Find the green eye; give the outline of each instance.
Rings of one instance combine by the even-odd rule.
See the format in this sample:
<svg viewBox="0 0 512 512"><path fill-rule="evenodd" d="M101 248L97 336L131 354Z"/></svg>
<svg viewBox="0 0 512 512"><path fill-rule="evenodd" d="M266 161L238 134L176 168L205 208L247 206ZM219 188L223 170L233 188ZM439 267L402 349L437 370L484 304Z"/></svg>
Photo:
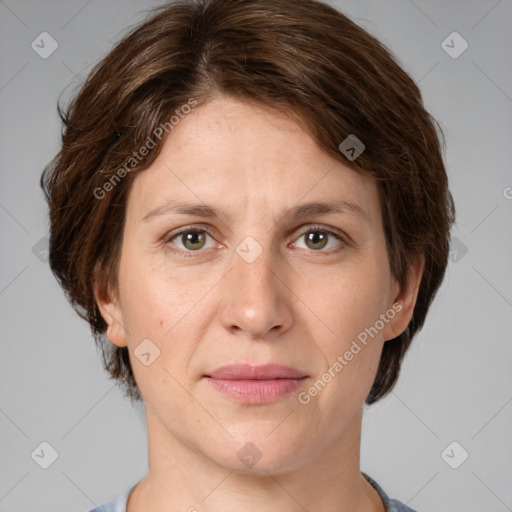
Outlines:
<svg viewBox="0 0 512 512"><path fill-rule="evenodd" d="M316 231L314 232L309 232L305 235L307 242L312 249L316 250L324 248L328 241L329 237L327 233L320 231Z"/></svg>
<svg viewBox="0 0 512 512"><path fill-rule="evenodd" d="M169 245L173 251L187 257L191 256L195 252L201 252L202 249L214 246L213 236L207 228L192 228L188 227L179 232L168 235L164 240L165 244ZM320 226L309 226L307 230L302 232L292 246L315 252L327 252L331 253L336 251L328 251L323 249L331 249L337 246L341 246L340 249L348 245L343 236L333 231ZM212 245L207 245L207 237L212 238ZM305 245L301 247L298 242L304 240Z"/></svg>
<svg viewBox="0 0 512 512"><path fill-rule="evenodd" d="M171 243L176 239L182 244L183 248L178 246L178 249L192 252L197 251L201 249L205 246L206 242L206 236L210 236L207 230L203 229L188 229L172 235L165 241Z"/></svg>
<svg viewBox="0 0 512 512"><path fill-rule="evenodd" d="M205 244L206 239L205 236L205 232L201 231L189 231L191 232L181 233L181 240L183 244L187 249L194 250L201 249Z"/></svg>
<svg viewBox="0 0 512 512"><path fill-rule="evenodd" d="M328 251L322 251L329 243L333 238L339 243L337 244L345 245L344 239L338 234L332 231L319 226L317 227L309 227L309 229L301 234L298 240L304 239L305 241L306 247L300 247L318 252L318 251L327 252ZM297 242L293 245L297 246Z"/></svg>

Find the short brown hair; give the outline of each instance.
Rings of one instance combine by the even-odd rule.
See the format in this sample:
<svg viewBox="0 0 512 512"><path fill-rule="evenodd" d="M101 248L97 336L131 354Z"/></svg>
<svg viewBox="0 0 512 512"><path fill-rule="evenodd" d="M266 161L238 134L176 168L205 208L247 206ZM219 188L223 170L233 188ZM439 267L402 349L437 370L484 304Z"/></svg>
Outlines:
<svg viewBox="0 0 512 512"><path fill-rule="evenodd" d="M63 125L61 149L44 170L40 182L49 204L50 228L49 264L77 313L89 323L109 375L120 383L131 399L141 400L126 348L113 346L104 335L107 325L100 313L94 294L94 275L102 294L117 289L117 273L127 198L134 172L127 172L126 163L131 161L129 171L140 171L148 167L158 155L166 138L154 137L156 127L169 124L170 117L193 99L200 105L222 94L292 115L330 156L377 180L391 273L403 287L408 266L417 255L424 259L424 268L413 316L406 330L384 345L377 373L365 403L371 404L390 392L396 383L403 358L416 332L422 327L430 305L444 277L449 250L449 232L456 215L443 161L444 135L437 121L424 108L420 90L384 45L337 10L316 0L180 0L156 8L146 20L130 30L90 72L86 81L64 112L57 106ZM366 145L364 151L353 161L340 153L339 144L353 133ZM154 147L144 158L133 160L133 155L151 139Z"/></svg>

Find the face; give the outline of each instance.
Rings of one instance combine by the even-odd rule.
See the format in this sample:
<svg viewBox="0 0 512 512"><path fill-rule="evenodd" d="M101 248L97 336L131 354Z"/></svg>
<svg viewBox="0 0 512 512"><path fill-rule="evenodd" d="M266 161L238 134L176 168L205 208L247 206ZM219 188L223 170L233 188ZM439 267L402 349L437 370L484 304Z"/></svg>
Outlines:
<svg viewBox="0 0 512 512"><path fill-rule="evenodd" d="M409 288L400 289L390 273L376 183L322 152L307 133L291 120L274 112L224 97L192 110L172 132L156 162L136 177L129 194L119 270L119 296L98 302L109 327L107 337L118 346L128 346L132 365L152 426L174 443L181 443L228 469L244 470L243 454L262 458L252 469L245 463L247 471L285 470L299 466L338 443L355 421L374 380L383 344L404 330L412 314L418 283L412 276ZM295 369L292 375L279 368L249 368L272 363ZM215 369L233 364L251 366L220 372ZM305 208L306 203L327 203L333 210L316 205Z"/></svg>

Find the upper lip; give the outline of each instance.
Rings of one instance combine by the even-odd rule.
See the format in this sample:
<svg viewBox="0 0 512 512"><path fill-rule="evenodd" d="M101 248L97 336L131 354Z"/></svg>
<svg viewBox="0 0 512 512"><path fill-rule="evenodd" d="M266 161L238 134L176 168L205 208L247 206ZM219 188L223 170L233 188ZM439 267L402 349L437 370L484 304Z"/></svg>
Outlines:
<svg viewBox="0 0 512 512"><path fill-rule="evenodd" d="M246 364L232 364L219 367L205 375L214 379L237 380L258 380L302 378L308 376L297 369L279 364L253 365Z"/></svg>

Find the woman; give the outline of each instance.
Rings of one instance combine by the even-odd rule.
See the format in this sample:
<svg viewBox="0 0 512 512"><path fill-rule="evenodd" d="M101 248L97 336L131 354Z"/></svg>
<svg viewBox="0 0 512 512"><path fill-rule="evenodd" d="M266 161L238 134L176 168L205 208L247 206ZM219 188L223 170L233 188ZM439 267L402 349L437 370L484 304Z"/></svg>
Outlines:
<svg viewBox="0 0 512 512"><path fill-rule="evenodd" d="M96 66L64 114L63 146L40 178L51 210L50 266L78 313L88 321L103 354L105 368L131 399L145 402L150 473L116 500L93 510L125 512L182 510L215 512L228 510L357 512L412 511L401 502L390 499L376 481L359 470L362 404L372 404L390 392L398 378L401 361L424 320L445 273L454 211L435 122L424 108L418 88L382 44L335 9L314 0L180 0L161 7L128 35Z"/></svg>

